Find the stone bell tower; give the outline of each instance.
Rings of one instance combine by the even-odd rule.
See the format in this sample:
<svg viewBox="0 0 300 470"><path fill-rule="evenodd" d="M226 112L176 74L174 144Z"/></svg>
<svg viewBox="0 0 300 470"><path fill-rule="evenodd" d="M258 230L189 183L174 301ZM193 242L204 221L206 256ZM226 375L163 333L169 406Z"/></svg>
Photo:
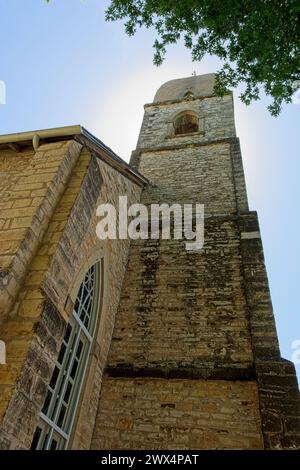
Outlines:
<svg viewBox="0 0 300 470"><path fill-rule="evenodd" d="M131 164L151 182L142 193L142 203L200 203L205 205L205 242L202 251L192 253L186 252L183 240L132 240L111 346L103 380L92 444L92 448L113 449L264 449L300 448L300 413L298 385L293 364L281 358L273 315L257 214L249 211L239 142L235 130L232 93L220 98L213 94L214 76L210 74L166 82L156 93L153 103L145 105L145 112L137 147L132 156Z"/></svg>

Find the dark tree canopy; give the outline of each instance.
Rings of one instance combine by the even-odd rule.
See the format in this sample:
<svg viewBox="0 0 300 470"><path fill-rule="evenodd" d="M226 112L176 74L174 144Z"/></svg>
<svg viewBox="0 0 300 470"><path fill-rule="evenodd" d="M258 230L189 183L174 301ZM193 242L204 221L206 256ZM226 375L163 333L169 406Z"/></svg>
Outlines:
<svg viewBox="0 0 300 470"><path fill-rule="evenodd" d="M293 94L300 85L300 0L112 0L106 12L106 19L112 21L124 18L126 32L130 35L134 35L138 27L154 27L157 33L155 44L154 64L158 65L162 63L168 45L176 42L183 36L186 47L190 49L194 61L200 61L206 53L219 57L225 63L217 75L215 92L222 96L229 87L235 87L240 83L246 85L240 98L247 104L258 99L261 88L274 99L269 109L273 115L278 115L283 102L290 102Z"/></svg>

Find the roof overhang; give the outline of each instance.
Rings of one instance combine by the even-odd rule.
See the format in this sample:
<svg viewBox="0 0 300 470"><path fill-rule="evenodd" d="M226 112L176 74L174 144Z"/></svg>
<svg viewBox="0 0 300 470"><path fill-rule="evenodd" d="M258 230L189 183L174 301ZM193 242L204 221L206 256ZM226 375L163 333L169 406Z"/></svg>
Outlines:
<svg viewBox="0 0 300 470"><path fill-rule="evenodd" d="M35 150L42 144L67 140L75 140L92 151L97 157L126 176L140 185L144 185L148 183L147 179L116 154L113 150L106 146L103 142L88 131L82 125L76 125L57 128L38 130L4 135L0 135L0 150L7 148L20 152L24 149L32 148Z"/></svg>

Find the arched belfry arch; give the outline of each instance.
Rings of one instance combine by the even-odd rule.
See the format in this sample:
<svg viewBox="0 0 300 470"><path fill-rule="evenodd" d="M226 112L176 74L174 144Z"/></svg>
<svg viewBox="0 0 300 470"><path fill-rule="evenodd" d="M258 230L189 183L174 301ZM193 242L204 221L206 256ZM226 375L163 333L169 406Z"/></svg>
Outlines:
<svg viewBox="0 0 300 470"><path fill-rule="evenodd" d="M194 133L199 131L199 116L195 111L189 110L185 110L177 114L173 120L174 131L174 135L182 135L187 134Z"/></svg>

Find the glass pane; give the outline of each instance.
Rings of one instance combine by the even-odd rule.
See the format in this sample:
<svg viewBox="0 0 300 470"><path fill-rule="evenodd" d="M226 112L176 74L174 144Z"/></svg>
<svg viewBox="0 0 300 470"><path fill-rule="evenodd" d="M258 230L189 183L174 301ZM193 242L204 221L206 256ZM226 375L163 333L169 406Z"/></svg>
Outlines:
<svg viewBox="0 0 300 470"><path fill-rule="evenodd" d="M79 359L83 348L83 343L80 339L77 349L76 354L76 358Z"/></svg>
<svg viewBox="0 0 300 470"><path fill-rule="evenodd" d="M46 416L47 414L52 397L52 392L49 390L48 389L47 395L45 400L44 405L42 409L42 414L43 412Z"/></svg>
<svg viewBox="0 0 300 470"><path fill-rule="evenodd" d="M50 386L53 390L54 389L56 384L60 369L59 371L59 369L56 365L50 382Z"/></svg>
<svg viewBox="0 0 300 470"><path fill-rule="evenodd" d="M62 364L65 354L67 347L66 349L66 345L63 341L61 348L58 358L58 363L61 364Z"/></svg>
<svg viewBox="0 0 300 470"><path fill-rule="evenodd" d="M84 309L82 309L80 315L80 319L83 323L84 321L84 320L86 313Z"/></svg>
<svg viewBox="0 0 300 470"><path fill-rule="evenodd" d="M57 426L60 427L62 426L63 422L67 409L65 405L63 403L61 407L61 408L57 422Z"/></svg>
<svg viewBox="0 0 300 470"><path fill-rule="evenodd" d="M58 442L53 438L51 441L51 443L49 449L51 450L55 450L57 447Z"/></svg>
<svg viewBox="0 0 300 470"><path fill-rule="evenodd" d="M57 395L55 399L55 405L54 407L50 413L47 413L47 416L50 417L51 420L54 420L56 413L59 403L59 395Z"/></svg>
<svg viewBox="0 0 300 470"><path fill-rule="evenodd" d="M67 326L66 332L64 337L64 341L67 343L68 343L70 335L71 335L72 327L70 324L70 322Z"/></svg>
<svg viewBox="0 0 300 470"><path fill-rule="evenodd" d="M75 302L74 310L77 312L78 312L80 304L79 300L78 296Z"/></svg>
<svg viewBox="0 0 300 470"><path fill-rule="evenodd" d="M41 434L42 430L38 425L35 431L31 446L31 448L29 449L33 450L37 449L38 444Z"/></svg>
<svg viewBox="0 0 300 470"><path fill-rule="evenodd" d="M42 443L41 449L46 449L49 436L49 431L48 431L45 436L44 440L43 441L43 445Z"/></svg>
<svg viewBox="0 0 300 470"><path fill-rule="evenodd" d="M75 377L79 362L78 362L76 358L73 363L70 375L70 376L73 380Z"/></svg>
<svg viewBox="0 0 300 470"><path fill-rule="evenodd" d="M67 405L68 403L71 392L72 388L72 383L69 381L67 385L64 397L64 401L65 401Z"/></svg>
<svg viewBox="0 0 300 470"><path fill-rule="evenodd" d="M88 294L88 291L85 285L84 289L83 294L82 300L83 298L83 304L84 302L85 301Z"/></svg>

